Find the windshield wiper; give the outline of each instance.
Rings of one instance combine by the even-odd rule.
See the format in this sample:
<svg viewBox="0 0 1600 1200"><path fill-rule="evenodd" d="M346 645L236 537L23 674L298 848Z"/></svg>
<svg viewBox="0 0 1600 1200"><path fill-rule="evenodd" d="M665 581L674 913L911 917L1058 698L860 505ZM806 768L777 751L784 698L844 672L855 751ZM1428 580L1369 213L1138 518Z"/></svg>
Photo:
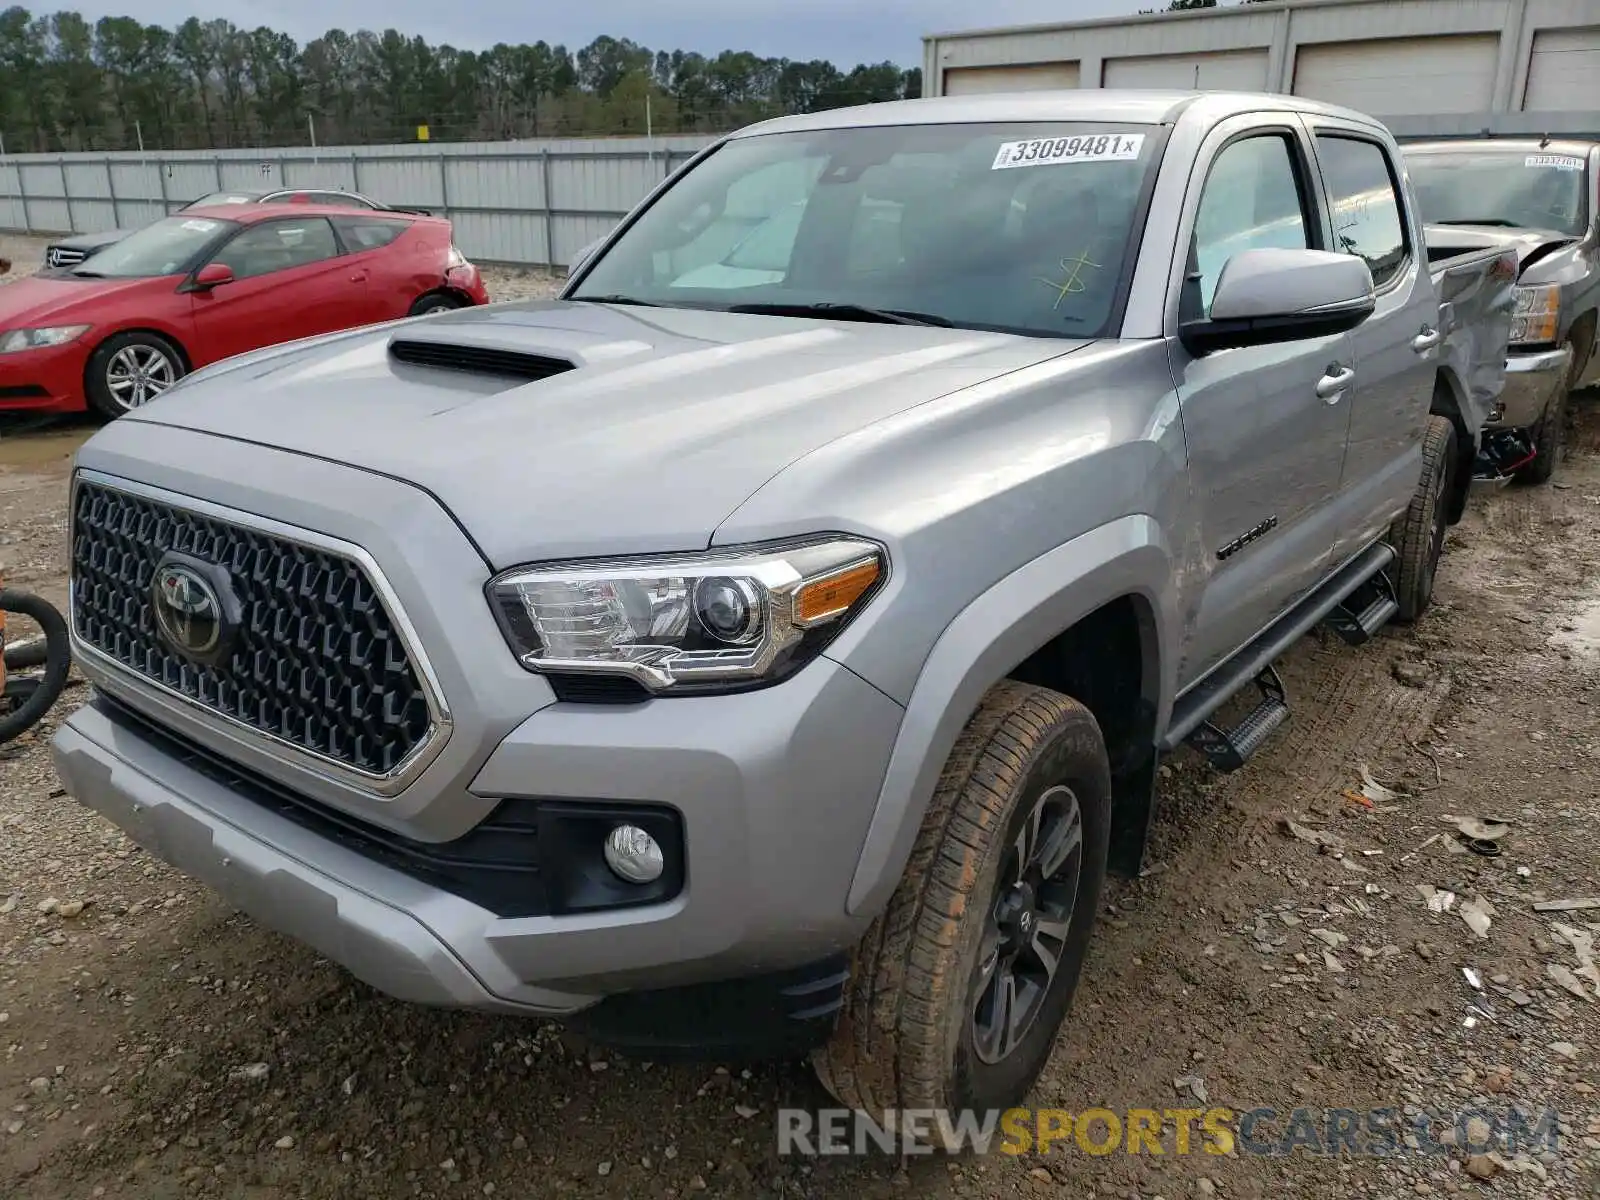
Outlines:
<svg viewBox="0 0 1600 1200"><path fill-rule="evenodd" d="M1437 225L1456 226L1466 226L1471 225L1491 227L1522 228L1518 223L1501 218L1474 218L1472 219L1449 219L1432 222Z"/></svg>
<svg viewBox="0 0 1600 1200"><path fill-rule="evenodd" d="M572 297L573 301L580 302L648 307L662 307L657 303L629 296L617 294L612 295L582 296Z"/></svg>
<svg viewBox="0 0 1600 1200"><path fill-rule="evenodd" d="M822 302L809 304L772 302L774 303L746 303L729 306L727 312L762 315L815 316L844 320L871 321L889 324L952 327L954 323L949 319L933 314L903 310L887 310L851 303Z"/></svg>

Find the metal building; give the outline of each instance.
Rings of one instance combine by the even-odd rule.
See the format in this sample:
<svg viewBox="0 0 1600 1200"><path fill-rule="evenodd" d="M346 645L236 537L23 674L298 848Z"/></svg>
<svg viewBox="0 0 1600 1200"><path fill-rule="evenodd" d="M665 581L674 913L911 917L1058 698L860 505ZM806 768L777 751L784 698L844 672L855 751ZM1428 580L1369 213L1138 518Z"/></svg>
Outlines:
<svg viewBox="0 0 1600 1200"><path fill-rule="evenodd" d="M1076 23L931 35L924 39L924 95L1087 87L1169 87L1289 93L1344 104L1383 119L1401 136L1480 132L1600 132L1600 0L1282 0Z"/></svg>

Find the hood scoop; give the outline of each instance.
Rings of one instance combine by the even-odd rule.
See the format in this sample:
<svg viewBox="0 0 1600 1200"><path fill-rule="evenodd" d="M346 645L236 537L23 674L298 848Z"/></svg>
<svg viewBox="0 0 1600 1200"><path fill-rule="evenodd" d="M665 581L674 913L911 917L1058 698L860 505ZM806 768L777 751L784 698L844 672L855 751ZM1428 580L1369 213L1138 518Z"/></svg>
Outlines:
<svg viewBox="0 0 1600 1200"><path fill-rule="evenodd" d="M429 339L396 337L390 341L388 349L391 360L411 366L463 372L521 383L546 379L576 369L576 364L568 359L516 351L463 341L457 342Z"/></svg>

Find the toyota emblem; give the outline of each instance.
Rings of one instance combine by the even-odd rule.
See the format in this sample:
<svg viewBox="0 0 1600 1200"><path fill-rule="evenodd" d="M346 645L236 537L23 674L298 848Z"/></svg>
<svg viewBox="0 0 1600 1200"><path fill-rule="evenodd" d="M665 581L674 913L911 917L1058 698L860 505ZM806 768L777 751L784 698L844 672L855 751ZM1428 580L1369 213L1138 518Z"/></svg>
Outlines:
<svg viewBox="0 0 1600 1200"><path fill-rule="evenodd" d="M224 631L224 616L222 602L215 587L199 572L180 563L169 563L158 567L153 581L152 604L156 626L164 640L186 657L198 660L212 654L221 643Z"/></svg>

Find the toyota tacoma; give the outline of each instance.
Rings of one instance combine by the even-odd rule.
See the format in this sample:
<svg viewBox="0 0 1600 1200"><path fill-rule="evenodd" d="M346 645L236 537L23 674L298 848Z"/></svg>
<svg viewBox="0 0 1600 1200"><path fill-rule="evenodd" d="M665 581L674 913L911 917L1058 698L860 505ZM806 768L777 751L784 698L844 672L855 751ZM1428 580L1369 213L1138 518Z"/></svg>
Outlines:
<svg viewBox="0 0 1600 1200"><path fill-rule="evenodd" d="M1353 644L1427 608L1447 527L1462 514L1480 427L1502 384L1515 258L1490 248L1432 264L1393 137L1361 114L1285 96L1087 91L905 102L780 119L723 138L648 196L573 273L561 298L404 321L251 353L199 371L94 435L78 453L71 487L71 631L94 695L53 738L65 788L157 855L384 992L422 1003L553 1017L641 1055L811 1055L827 1087L857 1110L992 1108L1018 1102L1044 1066L1082 972L1104 876L1140 865L1161 757L1189 743L1224 771L1245 764L1290 712L1273 660L1324 622Z"/></svg>

